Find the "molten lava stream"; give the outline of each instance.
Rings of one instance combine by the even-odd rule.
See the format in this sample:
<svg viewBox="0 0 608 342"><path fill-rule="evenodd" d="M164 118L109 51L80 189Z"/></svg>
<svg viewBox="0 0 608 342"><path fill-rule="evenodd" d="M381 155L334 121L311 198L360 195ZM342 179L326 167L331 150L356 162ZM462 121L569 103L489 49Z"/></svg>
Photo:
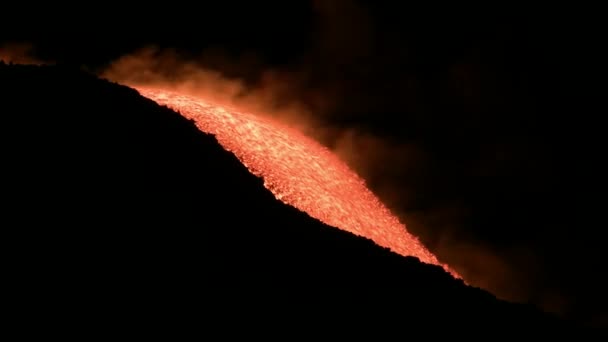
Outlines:
<svg viewBox="0 0 608 342"><path fill-rule="evenodd" d="M334 154L318 143L299 132L274 121L213 104L204 100L160 89L140 88L138 90L142 95L179 112L184 116L193 120L201 131L215 135L220 144L227 150L233 152L252 173L264 179L264 184L278 199L303 211L326 224L372 240L377 244L404 256L414 256L426 263L439 265L456 277L460 278L457 274L444 265L413 236L406 229L366 186L364 181Z"/></svg>

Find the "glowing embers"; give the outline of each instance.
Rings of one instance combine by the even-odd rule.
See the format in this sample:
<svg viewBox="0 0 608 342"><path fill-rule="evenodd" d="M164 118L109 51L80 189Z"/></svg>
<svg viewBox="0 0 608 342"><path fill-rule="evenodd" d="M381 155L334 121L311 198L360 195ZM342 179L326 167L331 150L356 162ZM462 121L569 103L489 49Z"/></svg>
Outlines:
<svg viewBox="0 0 608 342"><path fill-rule="evenodd" d="M159 89L138 89L142 95L179 112L186 117L194 120L200 130L215 135L220 144L227 150L235 154L244 165L254 174L263 178L265 186L280 200L301 210L327 224L373 240L377 244L405 256L414 256L426 263L441 265L434 256L413 236L407 232L405 227L379 200L366 186L364 181L351 170L333 153L318 143L299 132L277 122L216 105L201 99Z"/></svg>

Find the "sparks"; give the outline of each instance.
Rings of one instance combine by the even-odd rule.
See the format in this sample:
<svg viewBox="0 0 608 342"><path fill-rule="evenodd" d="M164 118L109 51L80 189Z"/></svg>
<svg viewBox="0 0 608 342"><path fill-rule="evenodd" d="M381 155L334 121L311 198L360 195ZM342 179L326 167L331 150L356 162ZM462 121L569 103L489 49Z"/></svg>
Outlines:
<svg viewBox="0 0 608 342"><path fill-rule="evenodd" d="M227 150L233 153L254 175L263 178L265 187L271 191L277 199L302 211L326 224L372 240L377 244L403 256L415 256L423 262L442 266L446 271L459 278L457 274L444 265L413 236L407 231L405 226L394 216L366 186L365 182L332 152L320 144L299 132L275 121L224 107L201 99L160 89L137 88L142 95L160 104L170 108L193 120L201 131L214 135L220 144Z"/></svg>

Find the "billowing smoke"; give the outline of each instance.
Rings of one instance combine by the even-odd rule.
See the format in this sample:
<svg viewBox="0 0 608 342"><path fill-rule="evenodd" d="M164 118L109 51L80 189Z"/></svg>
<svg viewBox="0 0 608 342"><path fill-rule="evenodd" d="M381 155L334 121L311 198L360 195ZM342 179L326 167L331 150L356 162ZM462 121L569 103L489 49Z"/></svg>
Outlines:
<svg viewBox="0 0 608 342"><path fill-rule="evenodd" d="M312 132L314 118L306 106L294 98L294 90L290 88L289 74L271 70L265 70L260 72L256 80L250 82L243 78L227 76L221 67L213 69L205 65L206 59L205 55L188 59L180 57L176 51L170 50L162 50L156 47L147 47L136 52L122 57L110 64L108 68L102 73L103 77L113 81L134 86L158 87L200 97L222 105L237 107L242 110L261 115L270 115L305 131Z"/></svg>

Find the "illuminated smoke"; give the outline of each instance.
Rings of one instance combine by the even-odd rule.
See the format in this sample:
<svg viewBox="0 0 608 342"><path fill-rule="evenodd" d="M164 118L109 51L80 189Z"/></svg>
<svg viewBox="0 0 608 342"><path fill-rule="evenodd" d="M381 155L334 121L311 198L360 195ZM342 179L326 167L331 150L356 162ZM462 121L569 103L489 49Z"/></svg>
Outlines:
<svg viewBox="0 0 608 342"><path fill-rule="evenodd" d="M441 266L456 277L460 277L444 265L413 236L407 232L405 227L378 199L366 186L364 181L353 172L334 154L316 142L297 131L268 118L263 118L212 103L202 99L155 88L137 88L142 95L179 112L184 116L193 120L201 131L215 135L218 141L225 149L234 153L245 166L255 175L263 178L265 186L281 201L307 213L311 216L331 226L371 239L377 244L404 256L415 256L423 262Z"/></svg>
<svg viewBox="0 0 608 342"><path fill-rule="evenodd" d="M21 43L17 44L13 43L9 44L0 45L0 60L8 63L23 64L34 64L39 65L44 63L33 56L33 47L29 44Z"/></svg>

